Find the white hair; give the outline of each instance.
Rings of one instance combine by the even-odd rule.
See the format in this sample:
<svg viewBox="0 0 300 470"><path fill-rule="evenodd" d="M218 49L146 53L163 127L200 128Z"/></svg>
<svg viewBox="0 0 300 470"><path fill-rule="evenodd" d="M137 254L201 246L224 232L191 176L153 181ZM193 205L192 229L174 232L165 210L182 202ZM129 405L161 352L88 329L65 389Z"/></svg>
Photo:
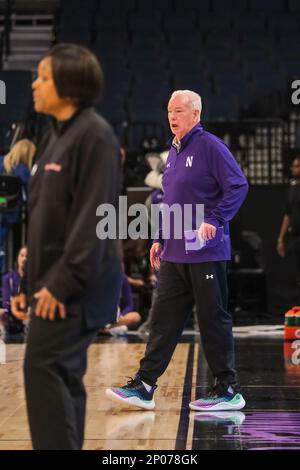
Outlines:
<svg viewBox="0 0 300 470"><path fill-rule="evenodd" d="M176 96L181 96L186 98L193 109L199 110L199 114L201 114L202 108L202 103L201 96L195 92L188 90L177 90L172 93L171 98L171 99L175 97Z"/></svg>

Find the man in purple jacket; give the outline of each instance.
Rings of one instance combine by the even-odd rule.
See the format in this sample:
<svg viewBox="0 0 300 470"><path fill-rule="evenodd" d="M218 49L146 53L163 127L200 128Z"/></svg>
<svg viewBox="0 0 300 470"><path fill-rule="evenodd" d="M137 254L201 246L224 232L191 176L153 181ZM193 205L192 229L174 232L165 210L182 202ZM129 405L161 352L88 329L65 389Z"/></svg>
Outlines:
<svg viewBox="0 0 300 470"><path fill-rule="evenodd" d="M212 390L207 396L190 403L191 410L240 410L246 405L240 392L235 369L234 346L231 316L227 310L227 286L226 263L230 258L229 222L237 212L246 197L248 186L246 179L236 161L223 141L204 130L200 123L201 99L199 95L189 90L181 90L173 93L168 105L168 117L171 130L174 134L163 178L164 197L162 202L169 207L176 203L183 208L184 204L202 204L204 208L204 221L197 227L195 213L192 221L193 229L198 231L199 237L207 243L207 248L194 251L187 250L184 236L177 240L172 234L169 238L164 237L154 240L150 254L152 267L160 268L158 282L157 298L153 306L151 330L144 358L141 361L139 370L135 377L122 387L107 389L106 394L109 398L145 409L153 409L155 405L153 396L157 379L166 370L184 327L188 315L195 302L202 342L207 361L215 380ZM222 236L217 240L217 235L220 231L221 226Z"/></svg>

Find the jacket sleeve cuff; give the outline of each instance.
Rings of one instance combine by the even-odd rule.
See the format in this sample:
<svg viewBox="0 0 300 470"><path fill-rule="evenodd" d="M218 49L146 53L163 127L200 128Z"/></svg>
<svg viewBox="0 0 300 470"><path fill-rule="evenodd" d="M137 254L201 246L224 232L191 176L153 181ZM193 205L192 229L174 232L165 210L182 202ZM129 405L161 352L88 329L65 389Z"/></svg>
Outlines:
<svg viewBox="0 0 300 470"><path fill-rule="evenodd" d="M45 283L45 286L57 300L63 303L65 303L68 298L73 294L72 290L70 289L70 285L72 285L72 280L68 278L68 274L64 271L63 276L53 277L48 280L49 281Z"/></svg>
<svg viewBox="0 0 300 470"><path fill-rule="evenodd" d="M205 217L204 222L214 226L217 228L223 224L217 219L215 218L206 218Z"/></svg>

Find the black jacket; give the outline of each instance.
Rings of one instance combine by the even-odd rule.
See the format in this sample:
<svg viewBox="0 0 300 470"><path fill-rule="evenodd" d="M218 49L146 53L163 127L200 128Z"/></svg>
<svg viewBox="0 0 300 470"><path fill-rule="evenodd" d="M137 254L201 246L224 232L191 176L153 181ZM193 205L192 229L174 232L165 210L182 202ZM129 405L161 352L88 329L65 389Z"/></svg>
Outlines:
<svg viewBox="0 0 300 470"><path fill-rule="evenodd" d="M96 217L96 208L103 203L110 203L116 205L119 192L120 171L119 146L110 125L91 108L86 108L79 111L66 123L52 124L49 135L44 138L38 151L29 187L29 208L27 282L27 293L32 307L33 294L43 287L47 287L56 298L65 303L71 303L80 299L85 300L96 310L105 308L103 287L111 275L110 285L114 276L118 284L117 261L112 268L112 261L117 259L117 247L115 241L99 240L96 235L96 226L100 219Z"/></svg>

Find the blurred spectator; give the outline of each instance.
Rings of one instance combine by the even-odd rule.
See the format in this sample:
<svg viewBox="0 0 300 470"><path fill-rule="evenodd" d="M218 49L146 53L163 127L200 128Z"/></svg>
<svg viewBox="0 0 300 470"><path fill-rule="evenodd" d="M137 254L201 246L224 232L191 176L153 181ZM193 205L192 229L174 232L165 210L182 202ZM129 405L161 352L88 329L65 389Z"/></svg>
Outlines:
<svg viewBox="0 0 300 470"><path fill-rule="evenodd" d="M153 190L146 200L145 203L148 211L149 221L151 223L150 213L152 204L161 204L163 195L162 180L163 174L165 167L168 152L162 152L161 154L151 153L146 154L145 158L151 170L147 175L145 179L145 184L153 189Z"/></svg>
<svg viewBox="0 0 300 470"><path fill-rule="evenodd" d="M125 273L127 274L129 283L132 287L133 291L137 298L137 303L136 308L140 313L143 321L146 320L151 303L151 298L153 287L155 283L155 277L152 269L150 265L148 241L143 239L133 240L129 239L124 246L124 259Z"/></svg>
<svg viewBox="0 0 300 470"><path fill-rule="evenodd" d="M293 179L292 180L289 188L285 212L282 222L280 231L277 242L277 252L283 258L286 254L286 235L289 234L290 238L291 247L293 254L293 258L295 262L297 271L297 283L300 284L300 156L297 156L292 163L291 170Z"/></svg>
<svg viewBox="0 0 300 470"><path fill-rule="evenodd" d="M34 143L27 139L22 139L17 142L14 145L8 153L4 156L0 156L0 173L19 177L22 181L23 187L27 195L27 185L30 177L30 173L32 166L33 161L36 151L36 147Z"/></svg>
<svg viewBox="0 0 300 470"><path fill-rule="evenodd" d="M147 175L145 179L145 184L153 188L153 190L146 200L145 204L147 208L149 221L151 226L151 208L152 204L161 204L163 199L162 180L163 172L165 168L168 153L169 152L165 151L159 154L153 153L148 153L145 157L151 170ZM149 333L151 325L151 320L152 306L154 303L157 293L156 289L157 285L157 278L155 272L153 274L153 289L151 301L151 307L149 311L148 318L142 323L138 329L139 333ZM155 226L151 228L155 230Z"/></svg>
<svg viewBox="0 0 300 470"><path fill-rule="evenodd" d="M109 333L113 335L123 334L127 332L128 329L135 329L141 321L141 317L139 313L135 311L132 293L132 289L127 277L125 273L123 275L120 300L119 309L115 323L106 326L106 328L101 332Z"/></svg>
<svg viewBox="0 0 300 470"><path fill-rule="evenodd" d="M27 200L27 187L30 176L30 173L34 156L36 152L36 147L34 143L27 139L22 139L17 142L5 156L0 156L0 173L2 174L14 176L20 178L22 185L22 197L20 201L20 206L16 210L8 211L4 211L0 209L0 272L3 272L4 268L5 246L8 232L10 224L13 224L19 221L21 217L22 206Z"/></svg>
<svg viewBox="0 0 300 470"><path fill-rule="evenodd" d="M21 279L24 275L24 270L27 258L27 247L23 246L19 251L16 262L16 270L9 272L2 276L2 301L4 313L3 312L2 320L5 330L5 340L23 338L25 331L27 322L29 318L29 314L25 312L12 313L11 308L11 298L17 295L19 292L20 283Z"/></svg>

